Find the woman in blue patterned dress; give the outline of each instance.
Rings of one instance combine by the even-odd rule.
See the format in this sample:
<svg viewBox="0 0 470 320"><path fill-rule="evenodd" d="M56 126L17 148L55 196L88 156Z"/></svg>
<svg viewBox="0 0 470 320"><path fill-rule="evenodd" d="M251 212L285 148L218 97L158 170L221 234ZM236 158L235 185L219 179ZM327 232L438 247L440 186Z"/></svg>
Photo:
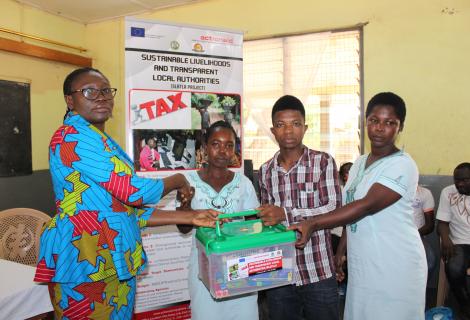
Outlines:
<svg viewBox="0 0 470 320"><path fill-rule="evenodd" d="M170 191L177 190L188 200L191 196L192 190L183 175L176 175L163 179L146 179L136 175L132 161L114 140L104 132L105 122L111 117L116 89L110 87L109 81L100 71L90 68L82 68L74 71L64 80L64 94L68 109L63 124L53 135L49 149L50 168L55 196L57 212L46 227L41 237L40 252L35 281L48 283L56 318L61 319L131 319L133 313L136 284L136 276L145 266L146 256L142 246L140 231L142 227L178 223L213 226L218 212L211 210L167 212L144 206L156 203Z"/></svg>
<svg viewBox="0 0 470 320"><path fill-rule="evenodd" d="M345 206L319 218L305 221L290 227L303 233L297 244L301 248L313 230L333 227L347 224L347 244L348 282L344 320L415 320L424 319L427 270L426 260L423 245L413 219L413 203L418 181L418 171L415 163L409 155L396 147L395 142L404 125L406 110L404 101L398 96L389 92L375 95L368 104L366 112L367 130L371 145L371 152L358 158L350 169L348 181L344 189ZM346 239L342 237L336 257L344 255ZM336 259L338 267L341 268L340 259ZM338 273L343 274L339 268Z"/></svg>
<svg viewBox="0 0 470 320"><path fill-rule="evenodd" d="M191 204L192 209L213 209L225 213L229 213L257 208L259 204L254 188L250 180L244 174L231 172L228 167L235 151L235 144L236 134L233 128L227 122L219 121L212 124L207 131L205 137L205 144L208 165L203 169L189 173L187 177L190 184L196 189ZM189 273L189 288L191 303L192 320L214 320L221 319L228 320L232 319L257 320L258 316L257 294L250 294L238 297L217 300L213 299L208 290L198 277L198 252L193 235L193 244L190 258Z"/></svg>

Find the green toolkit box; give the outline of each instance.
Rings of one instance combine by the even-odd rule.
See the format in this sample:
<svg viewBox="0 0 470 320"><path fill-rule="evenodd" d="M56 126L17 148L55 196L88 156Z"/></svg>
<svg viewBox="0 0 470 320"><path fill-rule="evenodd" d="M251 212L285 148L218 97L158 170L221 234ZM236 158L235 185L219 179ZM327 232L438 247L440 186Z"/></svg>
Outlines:
<svg viewBox="0 0 470 320"><path fill-rule="evenodd" d="M225 223L221 226L217 223L216 228L198 228L196 233L199 267L199 277L208 289L213 297L217 299L244 294L275 287L292 284L293 270L295 263L295 250L294 243L296 239L295 232L287 230L282 224L270 227L266 226L259 220L234 221ZM221 219L255 215L257 210L218 215Z"/></svg>

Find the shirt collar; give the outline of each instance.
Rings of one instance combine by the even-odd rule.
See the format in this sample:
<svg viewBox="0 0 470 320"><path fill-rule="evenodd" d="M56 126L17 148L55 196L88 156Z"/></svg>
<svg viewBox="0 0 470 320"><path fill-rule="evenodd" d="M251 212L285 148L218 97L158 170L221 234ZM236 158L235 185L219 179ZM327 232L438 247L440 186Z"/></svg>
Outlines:
<svg viewBox="0 0 470 320"><path fill-rule="evenodd" d="M79 114L73 111L69 111L66 116L64 120L64 124L67 125L77 125L75 124L89 126L92 125L84 118Z"/></svg>
<svg viewBox="0 0 470 320"><path fill-rule="evenodd" d="M289 171L290 171L300 166L308 166L310 162L310 155L309 150L304 144L303 146L303 153L300 157L296 163ZM280 151L277 151L273 158L273 162L272 164L275 170L280 171L285 171L285 169L280 166L278 162L278 158L280 154Z"/></svg>

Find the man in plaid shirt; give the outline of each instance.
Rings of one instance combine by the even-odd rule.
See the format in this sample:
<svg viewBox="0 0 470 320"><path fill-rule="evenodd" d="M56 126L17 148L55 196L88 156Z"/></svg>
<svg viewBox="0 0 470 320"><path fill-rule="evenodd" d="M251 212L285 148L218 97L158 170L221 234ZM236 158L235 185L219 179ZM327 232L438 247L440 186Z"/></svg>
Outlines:
<svg viewBox="0 0 470 320"><path fill-rule="evenodd" d="M272 109L272 132L281 149L271 159L262 165L259 171L259 182L261 198L260 217L265 225L274 225L280 223L287 225L299 222L313 216L328 213L341 205L341 193L335 161L329 154L309 149L301 143L307 128L305 121L305 110L301 101L294 96L286 95L277 100ZM329 320L339 319L338 310L338 297L330 230L320 230L313 233L311 238L303 250L296 249L296 265L294 275L295 284L268 290L266 292L270 320L298 319Z"/></svg>

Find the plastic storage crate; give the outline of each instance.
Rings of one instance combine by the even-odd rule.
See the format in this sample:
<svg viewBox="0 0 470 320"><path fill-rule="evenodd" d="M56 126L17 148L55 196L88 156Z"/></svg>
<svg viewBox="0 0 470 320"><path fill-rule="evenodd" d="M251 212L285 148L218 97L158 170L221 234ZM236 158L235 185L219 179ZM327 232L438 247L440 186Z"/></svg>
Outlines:
<svg viewBox="0 0 470 320"><path fill-rule="evenodd" d="M275 287L291 284L295 259L295 250L294 243L296 239L294 231L288 231L282 224L270 227L264 226L260 220L250 220L246 221L237 221L225 223L221 228L218 223L215 228L198 228L196 234L199 265L199 277L208 289L213 297L217 299L244 294ZM238 217L257 214L256 210L235 213L218 215L221 219Z"/></svg>

